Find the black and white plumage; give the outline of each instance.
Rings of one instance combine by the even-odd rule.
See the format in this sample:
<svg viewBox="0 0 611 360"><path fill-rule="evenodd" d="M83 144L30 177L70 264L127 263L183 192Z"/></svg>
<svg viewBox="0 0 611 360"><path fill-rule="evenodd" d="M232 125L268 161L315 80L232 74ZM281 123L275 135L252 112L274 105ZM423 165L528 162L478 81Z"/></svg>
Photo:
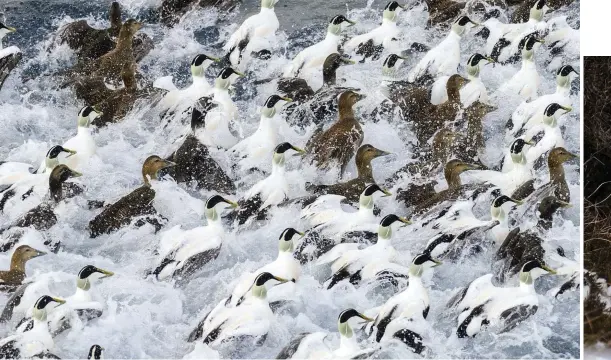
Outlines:
<svg viewBox="0 0 611 360"><path fill-rule="evenodd" d="M456 333L459 338L475 336L487 326L494 327L500 332L510 331L537 311L539 304L539 300L533 282L540 276L547 273L553 274L557 273L539 260L533 260L526 263L521 269L519 277L519 287L497 287L492 284L492 274L484 275L475 280L467 287L459 290L449 302L447 306L458 312L458 325Z"/></svg>
<svg viewBox="0 0 611 360"><path fill-rule="evenodd" d="M0 90L4 82L11 72L16 66L22 58L22 54L20 49L16 46L12 46L5 48L2 47L2 39L8 34L16 32L15 28L8 26L0 22Z"/></svg>
<svg viewBox="0 0 611 360"><path fill-rule="evenodd" d="M213 195L206 201L205 210L207 225L184 231L179 224L163 234L158 248L159 258L156 266L151 272L159 280L166 280L172 278L186 280L196 271L209 262L217 258L225 239L228 235L225 230L218 210L222 204L234 208L239 205L219 195Z"/></svg>
<svg viewBox="0 0 611 360"><path fill-rule="evenodd" d="M87 359L89 360L91 359L100 360L104 359L104 347L103 349L100 345L94 344L96 345L92 345L88 353Z"/></svg>

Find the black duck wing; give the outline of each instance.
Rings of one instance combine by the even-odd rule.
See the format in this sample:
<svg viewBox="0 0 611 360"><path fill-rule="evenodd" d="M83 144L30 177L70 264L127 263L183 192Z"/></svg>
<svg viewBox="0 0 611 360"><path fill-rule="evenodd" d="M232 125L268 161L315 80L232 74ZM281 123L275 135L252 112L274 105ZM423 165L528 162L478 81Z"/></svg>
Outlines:
<svg viewBox="0 0 611 360"><path fill-rule="evenodd" d="M174 271L173 278L179 278L183 281L187 280L198 270L211 261L217 258L220 252L221 247L217 247L193 255L184 261L182 266Z"/></svg>
<svg viewBox="0 0 611 360"><path fill-rule="evenodd" d="M21 51L17 53L11 54L0 58L0 89L1 89L6 79L17 65L22 57Z"/></svg>
<svg viewBox="0 0 611 360"><path fill-rule="evenodd" d="M33 227L37 230L41 231L45 231L49 229L57 223L57 218L53 210L53 206L48 203L43 203L38 206L30 210L14 222L13 226L18 227Z"/></svg>
<svg viewBox="0 0 611 360"><path fill-rule="evenodd" d="M372 38L367 41L359 44L356 49L356 54L363 56L362 62L369 58L370 58L374 61L378 60L382 54L384 48L382 44L376 45Z"/></svg>
<svg viewBox="0 0 611 360"><path fill-rule="evenodd" d="M299 78L282 78L278 80L277 87L279 92L292 99L293 101L301 103L309 100L315 93L311 87L308 84L306 80Z"/></svg>
<svg viewBox="0 0 611 360"><path fill-rule="evenodd" d="M421 354L425 350L425 346L423 344L423 340L422 336L415 332L408 329L401 329L393 334L393 338L394 338L402 342L414 352L417 354Z"/></svg>
<svg viewBox="0 0 611 360"><path fill-rule="evenodd" d="M91 237L96 237L105 233L110 233L130 224L136 217L147 215L153 215L158 214L153 206L153 202L155 195L155 191L147 186L141 186L115 203L106 207L100 214L90 221L89 226Z"/></svg>
<svg viewBox="0 0 611 360"><path fill-rule="evenodd" d="M499 333L507 332L513 329L523 321L529 317L535 314L539 307L535 305L518 305L502 312L500 318L503 324L503 326Z"/></svg>
<svg viewBox="0 0 611 360"><path fill-rule="evenodd" d="M25 283L20 286L11 296L8 300L6 304L0 317L0 323L4 323L9 321L12 317L14 308L20 304L24 293L27 288L31 283Z"/></svg>
<svg viewBox="0 0 611 360"><path fill-rule="evenodd" d="M291 359L292 357L297 351L303 340L306 336L310 335L310 333L302 333L291 339L289 343L280 351L276 357L276 359Z"/></svg>
<svg viewBox="0 0 611 360"><path fill-rule="evenodd" d="M258 214L260 208L263 203L261 196L258 194L250 198L239 201L239 208L228 215L231 222L237 220L239 225L243 225L250 218Z"/></svg>
<svg viewBox="0 0 611 360"><path fill-rule="evenodd" d="M113 95L115 92L107 87L102 77L93 76L93 77L83 76L76 78L74 82L70 83L74 88L77 98L83 100L88 105L92 106L101 103Z"/></svg>
<svg viewBox="0 0 611 360"><path fill-rule="evenodd" d="M19 345L16 340L11 340L1 345L0 346L0 358L7 359L16 359L20 358L20 354L21 354L20 350Z"/></svg>

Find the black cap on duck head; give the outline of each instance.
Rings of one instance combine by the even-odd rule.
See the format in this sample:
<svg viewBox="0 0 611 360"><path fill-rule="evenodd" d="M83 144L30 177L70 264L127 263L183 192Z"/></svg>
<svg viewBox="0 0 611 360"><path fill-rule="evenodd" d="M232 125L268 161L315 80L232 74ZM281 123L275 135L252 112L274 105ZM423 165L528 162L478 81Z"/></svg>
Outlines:
<svg viewBox="0 0 611 360"><path fill-rule="evenodd" d="M511 198L510 197L505 195L501 195L494 199L492 203L492 206L496 208L500 207L504 204L508 202L511 202L519 204L522 202Z"/></svg>
<svg viewBox="0 0 611 360"><path fill-rule="evenodd" d="M270 280L276 280L282 282L287 282L287 280L275 276L268 272L263 272L256 277L254 284L256 286L261 286L265 285L266 282Z"/></svg>
<svg viewBox="0 0 611 360"><path fill-rule="evenodd" d="M537 0L534 6L537 10L540 10L546 5L546 1L544 0Z"/></svg>
<svg viewBox="0 0 611 360"><path fill-rule="evenodd" d="M283 97L275 94L268 97L264 105L267 108L272 108L280 101L284 101L288 102L292 100L291 99L286 97Z"/></svg>
<svg viewBox="0 0 611 360"><path fill-rule="evenodd" d="M573 110L569 108L561 105L557 103L552 103L547 106L544 111L544 115L550 117L554 115L558 110L564 110L568 112L568 111Z"/></svg>
<svg viewBox="0 0 611 360"><path fill-rule="evenodd" d="M400 7L400 8L404 8L396 1L392 1L388 3L384 9L384 10L395 11Z"/></svg>
<svg viewBox="0 0 611 360"><path fill-rule="evenodd" d="M97 360L102 359L104 349L99 345L94 345L90 348L87 359L95 359Z"/></svg>
<svg viewBox="0 0 611 360"><path fill-rule="evenodd" d="M478 65L480 61L485 60L489 61L492 60L488 57L486 57L478 53L476 53L470 57L468 61L468 65L472 66L476 66Z"/></svg>
<svg viewBox="0 0 611 360"><path fill-rule="evenodd" d="M97 273L103 274L107 276L111 276L115 274L114 273L109 271L98 268L92 265L87 265L81 269L78 274L78 278L81 279L85 279L89 278L92 274Z"/></svg>
<svg viewBox="0 0 611 360"><path fill-rule="evenodd" d="M218 76L219 78L224 79L228 79L231 75L235 75L240 77L244 75L230 67L229 67L222 69Z"/></svg>
<svg viewBox="0 0 611 360"><path fill-rule="evenodd" d="M541 269L549 273L555 274L556 272L547 266L543 264L540 260L536 259L535 260L531 260L525 263L522 268L521 271L523 273L527 273L535 269Z"/></svg>
<svg viewBox="0 0 611 360"><path fill-rule="evenodd" d="M292 240L295 235L298 235L303 236L303 233L296 230L297 229L291 228L286 228L280 235L279 240L290 241Z"/></svg>
<svg viewBox="0 0 611 360"><path fill-rule="evenodd" d="M345 22L352 24L355 22L348 20L345 16L341 15L336 15L331 19L330 23L334 25L339 25Z"/></svg>
<svg viewBox="0 0 611 360"><path fill-rule="evenodd" d="M389 68L393 68L396 64L398 60L403 59L396 54L390 54L385 60L383 64L383 67Z"/></svg>
<svg viewBox="0 0 611 360"><path fill-rule="evenodd" d="M326 69L334 69L334 70L338 68L342 65L352 64L356 63L352 60L351 60L349 56L345 55L341 55L338 53L331 53L333 54L328 55L323 64L323 70Z"/></svg>
<svg viewBox="0 0 611 360"><path fill-rule="evenodd" d="M94 108L91 106L84 106L79 112L79 116L82 117L89 117L92 112L96 112Z"/></svg>
<svg viewBox="0 0 611 360"><path fill-rule="evenodd" d="M469 23L476 24L467 16L461 16L455 21L455 25L456 24L460 26L465 26Z"/></svg>
<svg viewBox="0 0 611 360"><path fill-rule="evenodd" d="M300 153L304 153L304 150L301 149L287 142L280 143L282 144L277 145L274 151L277 154L283 154L287 151L292 149Z"/></svg>
<svg viewBox="0 0 611 360"><path fill-rule="evenodd" d="M386 194L387 192L379 187L377 184L371 184L367 186L363 192L364 195L366 196L370 196L374 194L374 193L378 191Z"/></svg>
<svg viewBox="0 0 611 360"><path fill-rule="evenodd" d="M398 221L399 221L406 224L410 224L411 222L405 218L397 216L398 215L392 214L388 214L390 215L386 215L382 220L381 219L380 226L385 227L387 227Z"/></svg>
<svg viewBox="0 0 611 360"><path fill-rule="evenodd" d="M47 295L42 295L36 302L34 306L35 309L42 310L46 308L46 306L52 302L56 302L61 304L66 302L65 301L65 300L57 298L52 297Z"/></svg>
<svg viewBox="0 0 611 360"><path fill-rule="evenodd" d="M73 154L75 153L74 151L66 149L63 147L59 145L54 145L56 146L51 147L47 153L46 157L50 159L54 159L58 157L62 152Z"/></svg>
<svg viewBox="0 0 611 360"><path fill-rule="evenodd" d="M218 61L218 59L216 58L211 57L205 54L197 54L193 59L191 63L191 66L201 66L204 62L204 61L208 60L212 62Z"/></svg>
<svg viewBox="0 0 611 360"><path fill-rule="evenodd" d="M521 138L517 138L519 139L514 140L510 147L510 153L513 154L520 154L523 150L524 146L528 145L532 145L533 143L529 141L527 141Z"/></svg>
<svg viewBox="0 0 611 360"><path fill-rule="evenodd" d="M53 168L50 175L50 179L52 179L58 181L62 183L71 178L79 177L83 175L82 174L71 169L66 165L64 164L60 164Z"/></svg>
<svg viewBox="0 0 611 360"><path fill-rule="evenodd" d="M212 195L206 202L206 209L211 209L221 203L225 203L230 205L232 206L236 206L237 204L219 195Z"/></svg>
<svg viewBox="0 0 611 360"><path fill-rule="evenodd" d="M537 42L541 42L542 41L537 38L535 33L525 36L520 42L519 47L523 45L526 50L532 50L534 46Z"/></svg>
<svg viewBox="0 0 611 360"><path fill-rule="evenodd" d="M7 26L1 22L0 23L0 31L4 32L5 33L15 32L16 30L17 29ZM3 35L1 32L0 35Z"/></svg>
<svg viewBox="0 0 611 360"><path fill-rule="evenodd" d="M580 74L570 65L564 65L558 69L557 74L558 75L563 76L567 76L572 72L573 72L578 75Z"/></svg>

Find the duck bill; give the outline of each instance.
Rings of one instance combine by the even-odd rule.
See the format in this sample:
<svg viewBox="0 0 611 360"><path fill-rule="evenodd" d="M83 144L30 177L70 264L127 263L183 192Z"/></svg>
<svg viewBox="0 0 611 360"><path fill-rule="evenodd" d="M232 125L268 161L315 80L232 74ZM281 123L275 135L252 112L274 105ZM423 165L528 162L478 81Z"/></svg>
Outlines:
<svg viewBox="0 0 611 360"><path fill-rule="evenodd" d="M164 164L163 168L173 167L177 165L176 163L168 160L164 160Z"/></svg>
<svg viewBox="0 0 611 360"><path fill-rule="evenodd" d="M105 278L110 277L114 275L114 272L109 271L104 269L97 268L97 272L106 275L100 278Z"/></svg>
<svg viewBox="0 0 611 360"><path fill-rule="evenodd" d="M568 106L560 106L561 109L565 110L565 113L564 114L571 112L573 110L572 107Z"/></svg>
<svg viewBox="0 0 611 360"><path fill-rule="evenodd" d="M292 102L293 100L292 98L286 97L281 97L281 99L287 102Z"/></svg>
<svg viewBox="0 0 611 360"><path fill-rule="evenodd" d="M234 69L233 68L234 73L240 77L244 77L245 76L244 73L237 71Z"/></svg>
<svg viewBox="0 0 611 360"><path fill-rule="evenodd" d="M528 141L524 141L525 144L532 146L536 145L536 143L534 141L530 140Z"/></svg>
<svg viewBox="0 0 611 360"><path fill-rule="evenodd" d="M291 145L291 147L292 149L300 154L305 154L306 152L305 150L295 146Z"/></svg>
<svg viewBox="0 0 611 360"><path fill-rule="evenodd" d="M289 281L288 279L280 278L282 277L273 276L273 278L281 283L285 283Z"/></svg>
<svg viewBox="0 0 611 360"><path fill-rule="evenodd" d="M305 232L296 231L296 233L300 235L301 237L305 236Z"/></svg>
<svg viewBox="0 0 611 360"><path fill-rule="evenodd" d="M356 25L356 21L351 21L353 20L346 19L346 22L350 23L349 24L349 26L353 26Z"/></svg>
<svg viewBox="0 0 611 360"><path fill-rule="evenodd" d="M373 322L375 319L369 317L361 313L358 313L358 315L359 317L367 322Z"/></svg>
<svg viewBox="0 0 611 360"><path fill-rule="evenodd" d="M443 264L443 262L439 260L433 259L431 257L431 261L435 263L436 264L431 267L436 267L442 264Z"/></svg>
<svg viewBox="0 0 611 360"><path fill-rule="evenodd" d="M64 147L64 152L69 153L67 154L70 154L65 157L70 157L78 153L74 150L69 149L65 148Z"/></svg>
<svg viewBox="0 0 611 360"><path fill-rule="evenodd" d="M5 28L10 32L13 33L17 31L15 28L11 27L6 26L8 27Z"/></svg>
<svg viewBox="0 0 611 360"><path fill-rule="evenodd" d="M535 38L535 41L540 43L543 44L546 42L544 41L546 40L542 39Z"/></svg>
<svg viewBox="0 0 611 360"><path fill-rule="evenodd" d="M571 208L573 205L572 204L561 200L557 200L558 204L563 208Z"/></svg>
<svg viewBox="0 0 611 360"><path fill-rule="evenodd" d="M485 58L488 62L489 64L496 63L496 62L493 58L489 57L485 57Z"/></svg>
<svg viewBox="0 0 611 360"><path fill-rule="evenodd" d="M378 149L376 149L376 157L381 157L391 155L392 153L390 152Z"/></svg>
<svg viewBox="0 0 611 360"><path fill-rule="evenodd" d="M221 62L221 59L220 58L212 57L207 57L214 62Z"/></svg>
<svg viewBox="0 0 611 360"><path fill-rule="evenodd" d="M509 202L510 201L518 205L522 205L524 202L524 201L511 198L509 198Z"/></svg>
<svg viewBox="0 0 611 360"><path fill-rule="evenodd" d="M550 274L557 274L557 271L553 269L552 269L549 267L544 265L543 264L542 269L546 271Z"/></svg>
<svg viewBox="0 0 611 360"><path fill-rule="evenodd" d="M399 221L406 225L410 225L413 223L410 220L404 217L398 217Z"/></svg>
<svg viewBox="0 0 611 360"><path fill-rule="evenodd" d="M81 177L83 174L74 170L71 169L70 172L70 177L74 178Z"/></svg>
<svg viewBox="0 0 611 360"><path fill-rule="evenodd" d="M380 188L381 192L382 191L384 195L384 197L392 196L392 193L386 189L384 189Z"/></svg>
<svg viewBox="0 0 611 360"><path fill-rule="evenodd" d="M226 199L223 199L225 203L226 202L231 208L238 208L239 206L239 204L230 200Z"/></svg>
<svg viewBox="0 0 611 360"><path fill-rule="evenodd" d="M346 58L342 58L341 60L343 64L348 65L352 65L356 64L356 61L355 61L351 59Z"/></svg>
<svg viewBox="0 0 611 360"><path fill-rule="evenodd" d="M66 300L60 298L52 297L51 298L52 300L60 304L65 304L66 302Z"/></svg>
<svg viewBox="0 0 611 360"><path fill-rule="evenodd" d="M37 257L43 256L47 254L47 252L37 250L37 254L34 256Z"/></svg>

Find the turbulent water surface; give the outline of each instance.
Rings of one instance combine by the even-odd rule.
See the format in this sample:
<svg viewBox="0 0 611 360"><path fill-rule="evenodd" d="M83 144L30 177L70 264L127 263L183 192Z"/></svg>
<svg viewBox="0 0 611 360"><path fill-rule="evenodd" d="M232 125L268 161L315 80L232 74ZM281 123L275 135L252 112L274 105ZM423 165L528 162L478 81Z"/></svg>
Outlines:
<svg viewBox="0 0 611 360"><path fill-rule="evenodd" d="M187 285L179 286L144 278L155 260L153 250L162 236L151 227L128 228L90 240L87 225L97 212L87 209L87 200L101 199L114 200L141 184L141 162L152 153L167 157L175 147L174 139L159 129L159 116L143 101L121 122L100 130L94 135L98 146L97 156L88 163L78 181L87 187L83 196L70 200L58 210L61 220L45 236L62 241L60 253L36 259L27 264L29 277L49 280L48 293L65 297L73 293L75 274L88 263L116 272L115 276L95 283L93 291L106 305L105 315L78 331L68 331L55 339L55 353L64 358L83 357L94 342L106 348L106 358L178 358L194 350L186 338L199 319L228 294L241 273L254 270L277 257L277 237L287 225L302 230L307 226L299 221L297 208L277 210L263 227L239 231L227 242L217 260L204 267ZM26 55L0 92L0 159L39 163L50 145L64 142L75 133L76 114L83 104L75 100L70 89L59 90L52 74L76 61L72 52L64 46L50 48L54 31L63 24L83 17L98 28L106 26L108 1L72 1L4 0L0 5L8 24L20 30L4 39L5 45L18 45ZM538 313L509 333L498 335L486 331L472 339L456 339L456 320L445 317L445 304L457 288L490 271L490 251L457 263L445 263L423 279L430 290L431 308L427 327L422 333L429 357L550 358L579 357L579 295L574 291L552 299L545 291L560 284L561 279L548 276L537 281L541 304ZM273 83L250 88L249 80L276 76L298 50L324 37L327 22L334 14L345 13L360 23L347 31L360 34L378 24L383 1L295 1L281 0L276 10L280 21L279 44L268 62L255 61L250 78L240 82L237 102L240 112L238 130L242 136L251 134L259 123L259 107L274 90ZM297 333L325 330L336 333L337 314L350 306L362 311L382 304L393 293L343 285L324 290L319 283L328 273L307 264L294 294L295 306L279 314L263 346L252 349L221 347L221 356L272 357ZM172 74L179 87L190 83L189 62L197 52L221 55L220 46L250 11L256 11L257 4L250 0L236 14L221 20L215 12L199 10L189 13L177 27L169 29L154 23L145 25L142 30L153 38L156 47L139 65L139 70L149 80ZM484 66L481 75L499 109L485 117L486 150L482 161L495 164L505 152L504 124L519 102L518 98L496 98L493 92L519 69L519 64L504 66ZM407 141L413 138L407 127L382 121L364 124L365 142L396 155L373 161L377 180L385 180L408 161ZM169 181L161 183L154 206L169 219L166 229L179 224L188 229L203 224L203 202L209 193L197 193ZM574 207L559 214L549 239L564 248L569 258L579 259L579 168L575 162L565 165ZM423 31L427 16L420 6L399 15L403 41L436 44L445 34L434 31ZM342 68L337 73L344 83L363 89L375 89L379 83L381 61ZM288 175L295 195L305 194L305 181L323 182L330 181L307 166L300 167L298 158L290 158ZM428 239L415 238L407 227L396 233L393 241L401 253L400 261L407 265ZM579 153L579 101L574 97L574 111L565 117L564 134L567 150ZM554 63L549 64L549 51L541 50L536 55L539 72L544 79L540 91L541 95L555 91ZM152 11L161 0L120 0L129 15L151 23ZM462 64L473 53L483 47L483 42L468 35L463 38ZM418 357L399 343L390 345L383 357L407 358ZM391 197L379 201L383 214L406 212ZM358 113L370 112L379 97L371 96L356 108ZM302 147L307 139L307 134L297 134L292 141ZM576 19L579 9L579 1L565 13ZM8 267L10 255L0 253L0 266ZM9 334L15 322L0 326L0 332ZM215 154L223 166L229 168L225 155ZM478 215L489 220L487 203ZM256 179L249 179L238 195L242 195ZM355 176L355 167L351 163L345 178ZM579 58L566 59L579 71ZM547 169L537 172L541 180L547 180ZM0 214L0 225L11 219ZM210 80L219 69L208 70ZM6 296L0 295L0 306L6 301ZM406 70L417 60L411 58Z"/></svg>

